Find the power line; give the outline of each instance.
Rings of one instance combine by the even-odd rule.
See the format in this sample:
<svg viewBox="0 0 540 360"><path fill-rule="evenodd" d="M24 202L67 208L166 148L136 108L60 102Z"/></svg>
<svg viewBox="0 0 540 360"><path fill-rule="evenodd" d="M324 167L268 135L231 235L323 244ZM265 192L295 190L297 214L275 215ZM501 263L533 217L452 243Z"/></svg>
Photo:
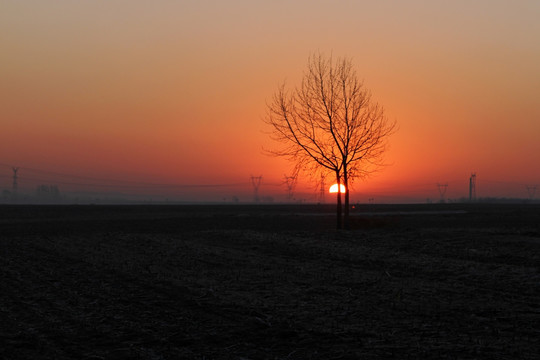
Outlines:
<svg viewBox="0 0 540 360"><path fill-rule="evenodd" d="M109 188L130 189L162 189L185 188L219 188L241 186L246 186L250 184L246 182L244 183L211 184L168 184L146 183L142 183L138 185L132 184L106 184L63 181L31 177L18 177L18 179L33 182L53 182L57 184L64 185L84 186L91 187Z"/></svg>
<svg viewBox="0 0 540 360"><path fill-rule="evenodd" d="M158 183L144 182L125 180L98 178L57 172L25 167L16 167L2 163L0 163L0 166L10 167L14 173L13 177L14 181L14 189L16 184L22 180L26 181L43 182L53 182L64 185L87 186L98 187L121 188L135 188L139 189L146 188L213 188L226 187L245 186L250 183L245 182L210 184L186 184ZM72 179L87 180L82 182L78 181L67 181L55 179L50 179L41 177L25 176L19 176L17 173L18 170L27 170L24 172L29 172L45 174Z"/></svg>
<svg viewBox="0 0 540 360"><path fill-rule="evenodd" d="M129 184L148 185L152 186L157 184L144 182L126 180L110 179L92 177L58 172L49 171L40 169L24 167L19 167L19 168L28 172L38 173L45 174L73 179L77 179L90 181L122 183ZM6 164L0 163L1 166L5 166L12 167ZM160 183L156 185L161 185ZM170 185L169 183L165 185Z"/></svg>
<svg viewBox="0 0 540 360"><path fill-rule="evenodd" d="M85 176L30 167L16 166L0 162L0 168L6 168L6 173L0 174L0 178L12 179L10 186L14 192L19 191L21 187L28 186L28 183L51 183L75 187L92 187L104 189L108 188L112 190L148 190L200 189L244 187L253 186L255 202L259 201L259 189L262 183L262 176L251 176L250 182L212 183L207 184L195 183L184 184L180 183L158 183L142 181L124 180ZM395 190L391 185L376 187L375 191L354 192L358 195L363 194L371 196L394 196L407 195L422 196L432 189L433 184L409 184L406 189ZM533 199L536 194L537 186L518 182L484 179L482 177L482 184L498 184L503 185L516 191L518 187L527 189L529 199ZM285 182L264 182L265 186L281 187L285 184L287 188L287 198L291 200L297 184L293 176L285 176ZM441 201L445 201L448 186L450 183L453 190L463 185L463 190L467 189L466 179L449 181L442 184L438 183L437 186L441 197ZM472 173L469 179L469 199L474 200L477 196L477 183L476 174ZM319 201L323 200L326 190L322 177L318 187L319 193Z"/></svg>

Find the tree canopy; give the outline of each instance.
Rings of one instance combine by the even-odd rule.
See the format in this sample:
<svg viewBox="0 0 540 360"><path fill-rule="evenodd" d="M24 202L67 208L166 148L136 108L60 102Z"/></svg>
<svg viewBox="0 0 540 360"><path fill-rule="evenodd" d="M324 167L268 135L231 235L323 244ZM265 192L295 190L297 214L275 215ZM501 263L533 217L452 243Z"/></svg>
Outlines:
<svg viewBox="0 0 540 360"><path fill-rule="evenodd" d="M348 227L349 209L349 185L354 178L367 176L382 164L382 157L387 147L387 138L395 131L396 125L395 121L389 121L382 106L372 100L371 94L359 79L350 59L344 58L334 60L321 54L315 54L310 57L300 85L290 91L284 84L280 86L267 107L266 123L270 125L273 138L281 143L282 147L271 152L275 155L283 156L294 162L297 167L315 169L334 175L338 184L343 183L347 190L345 194L345 226ZM337 196L338 227L341 227L341 195L338 191Z"/></svg>

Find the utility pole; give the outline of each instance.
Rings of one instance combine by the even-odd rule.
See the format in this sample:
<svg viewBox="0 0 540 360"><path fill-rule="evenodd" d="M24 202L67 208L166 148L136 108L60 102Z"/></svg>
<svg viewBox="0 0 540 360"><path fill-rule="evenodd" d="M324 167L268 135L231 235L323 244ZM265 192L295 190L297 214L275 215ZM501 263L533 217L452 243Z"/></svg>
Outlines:
<svg viewBox="0 0 540 360"><path fill-rule="evenodd" d="M476 173L472 173L469 183L469 202L477 201L476 200Z"/></svg>
<svg viewBox="0 0 540 360"><path fill-rule="evenodd" d="M17 191L18 186L17 177L17 172L19 169L19 167L12 167L13 173L13 187L12 187L14 195Z"/></svg>
<svg viewBox="0 0 540 360"><path fill-rule="evenodd" d="M260 184L261 184L262 176L251 176L251 180L254 190L254 201L257 203L259 203L259 194L258 192Z"/></svg>
<svg viewBox="0 0 540 360"><path fill-rule="evenodd" d="M438 188L440 195L440 202L443 203L445 202L445 194L447 190L448 184L446 183L443 184L437 183Z"/></svg>

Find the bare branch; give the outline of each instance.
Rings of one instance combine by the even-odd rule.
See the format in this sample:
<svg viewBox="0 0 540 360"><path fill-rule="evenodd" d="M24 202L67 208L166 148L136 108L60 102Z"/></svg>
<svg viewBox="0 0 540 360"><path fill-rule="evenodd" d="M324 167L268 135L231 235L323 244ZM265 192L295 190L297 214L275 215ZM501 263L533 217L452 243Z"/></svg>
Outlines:
<svg viewBox="0 0 540 360"><path fill-rule="evenodd" d="M319 53L309 57L308 64L300 86L292 91L287 91L284 85L280 86L267 107L267 114L265 121L272 130L272 137L284 145L280 150L271 151L273 155L286 157L296 163L298 167L312 170L319 167L335 173L338 180L342 177L345 185L356 177L362 177L376 170L382 163L382 157L387 147L387 139L395 131L396 123L389 121L382 107L371 100L371 95L358 78L351 61L345 58L334 61L332 57L325 57ZM345 196L345 204L348 205L348 191Z"/></svg>

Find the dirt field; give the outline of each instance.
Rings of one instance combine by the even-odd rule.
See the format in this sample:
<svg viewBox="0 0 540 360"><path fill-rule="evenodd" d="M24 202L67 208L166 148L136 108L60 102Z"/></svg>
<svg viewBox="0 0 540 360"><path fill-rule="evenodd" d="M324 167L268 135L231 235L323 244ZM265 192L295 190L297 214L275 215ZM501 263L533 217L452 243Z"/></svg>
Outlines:
<svg viewBox="0 0 540 360"><path fill-rule="evenodd" d="M0 206L0 359L412 359L537 359L540 352L540 205L451 205L381 206L355 207L351 231L334 231L333 207L311 206Z"/></svg>

